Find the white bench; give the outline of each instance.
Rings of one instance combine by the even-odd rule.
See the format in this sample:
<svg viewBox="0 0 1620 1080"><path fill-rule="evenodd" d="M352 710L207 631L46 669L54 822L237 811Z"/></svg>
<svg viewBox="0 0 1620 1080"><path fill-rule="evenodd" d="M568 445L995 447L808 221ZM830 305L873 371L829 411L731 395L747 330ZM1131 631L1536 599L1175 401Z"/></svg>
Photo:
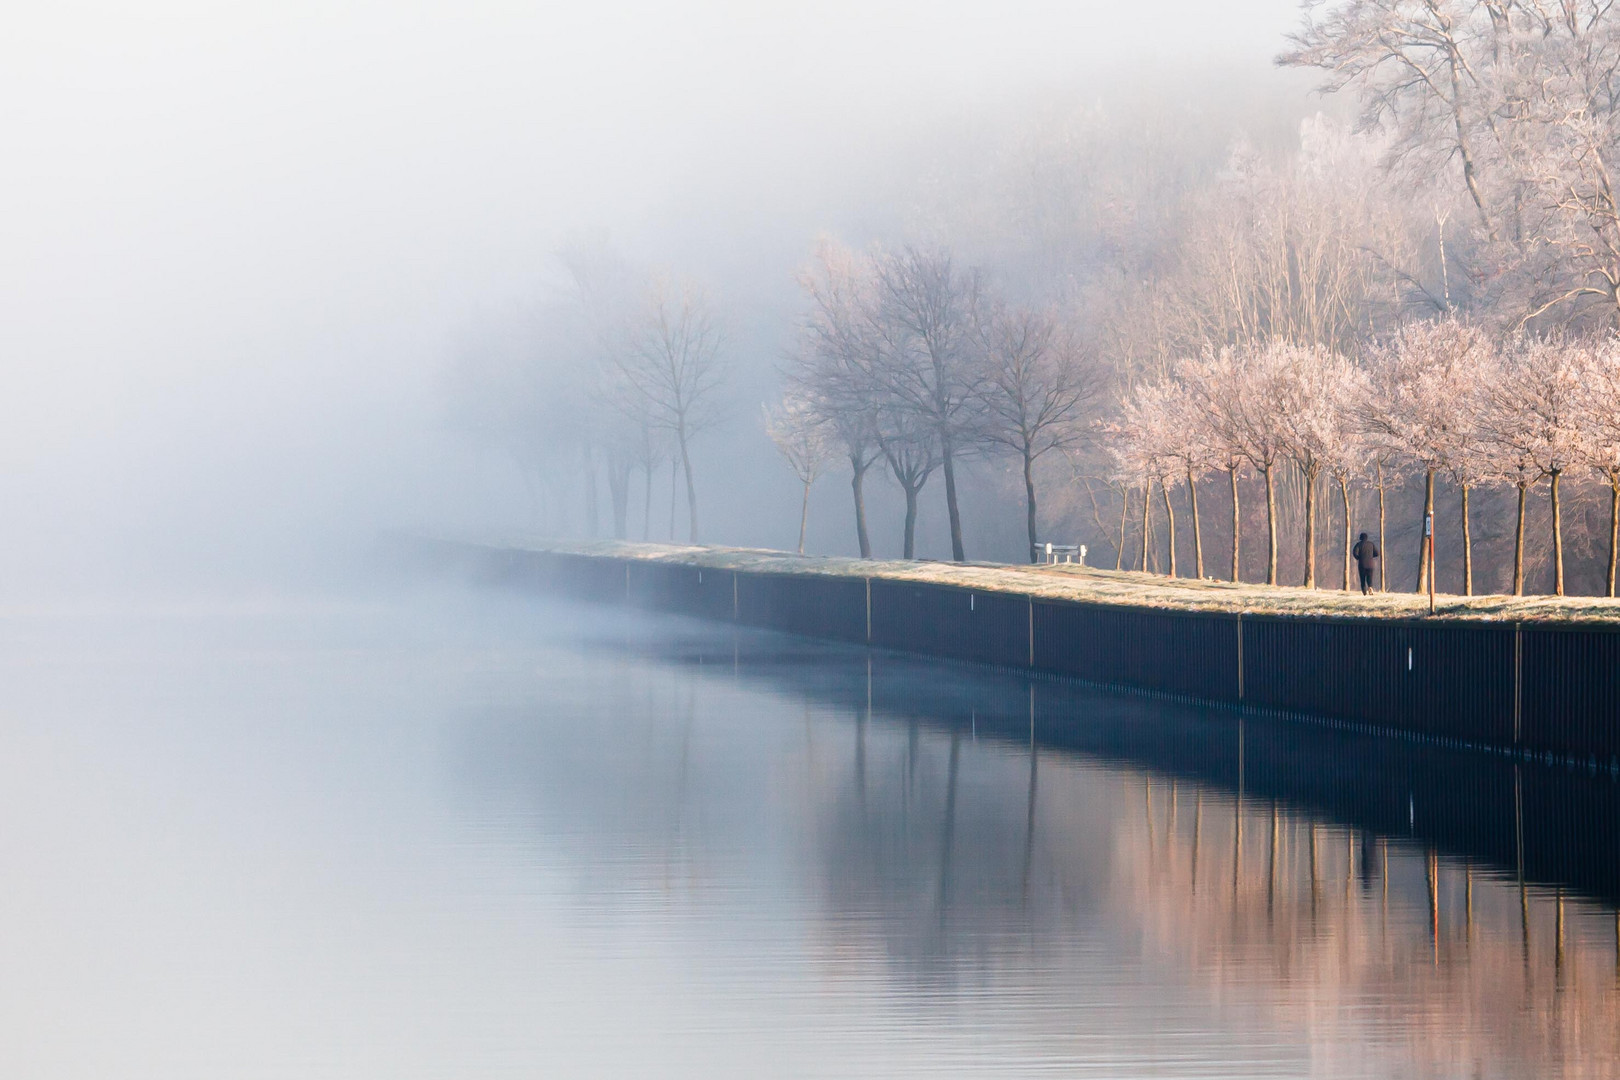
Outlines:
<svg viewBox="0 0 1620 1080"><path fill-rule="evenodd" d="M1071 545L1047 543L1043 545L1035 545L1032 551L1034 561L1055 564L1059 562L1084 564L1087 551L1086 545Z"/></svg>

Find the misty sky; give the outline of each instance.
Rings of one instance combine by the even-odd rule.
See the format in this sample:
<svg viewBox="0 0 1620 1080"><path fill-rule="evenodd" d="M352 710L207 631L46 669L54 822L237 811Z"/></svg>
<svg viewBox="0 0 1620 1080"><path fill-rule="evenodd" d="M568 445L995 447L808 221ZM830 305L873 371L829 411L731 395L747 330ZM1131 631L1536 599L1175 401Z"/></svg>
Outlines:
<svg viewBox="0 0 1620 1080"><path fill-rule="evenodd" d="M1212 62L1265 70L1299 13L1295 0L1170 0L1152 5L1022 1L989 5L864 0L814 5L721 3L439 4L278 3L261 5L68 3L15 6L0 42L0 135L6 150L0 217L0 548L30 575L59 573L111 538L130 553L108 573L250 549L276 535L347 515L371 523L450 522L488 496L463 479L471 460L447 438L431 397L448 338L481 308L532 293L561 237L602 228L629 244L687 213L687 203L738 204L737 230L779 214L814 222L827 175L913 124L947 122L958 112L1048 86L1102 88ZM714 251L652 252L702 270ZM739 238L713 235L718 250Z"/></svg>

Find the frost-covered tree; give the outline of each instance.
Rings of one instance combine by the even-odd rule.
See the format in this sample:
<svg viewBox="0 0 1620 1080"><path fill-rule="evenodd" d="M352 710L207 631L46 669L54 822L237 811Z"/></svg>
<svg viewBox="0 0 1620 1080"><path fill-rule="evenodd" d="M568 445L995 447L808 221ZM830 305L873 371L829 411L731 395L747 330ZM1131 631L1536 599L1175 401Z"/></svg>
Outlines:
<svg viewBox="0 0 1620 1080"><path fill-rule="evenodd" d="M1607 0L1560 0L1554 4L1498 0L1320 0L1309 5L1304 24L1279 62L1324 71L1323 90L1353 94L1361 107L1361 127L1387 138L1386 162L1408 190L1431 190L1438 181L1465 197L1478 243L1473 276L1506 324L1518 325L1549 314L1577 320L1588 314L1612 326L1620 312L1620 207L1610 177L1613 149L1620 140L1620 101L1614 73L1620 66L1620 12Z"/></svg>
<svg viewBox="0 0 1620 1080"><path fill-rule="evenodd" d="M1319 477L1353 441L1355 425L1346 392L1353 386L1350 361L1319 346L1273 348L1277 361L1267 372L1272 422L1280 437L1285 455L1294 463L1305 485L1303 586L1311 588L1316 586L1316 547L1317 491Z"/></svg>
<svg viewBox="0 0 1620 1080"><path fill-rule="evenodd" d="M1242 369L1236 353L1229 348L1218 352L1207 350L1197 358L1184 359L1176 365L1176 377L1182 392L1190 441L1205 457L1205 468L1224 470L1229 480L1231 515L1230 581L1237 582L1241 577L1241 524L1239 479L1245 456L1240 434L1238 398L1242 391Z"/></svg>
<svg viewBox="0 0 1620 1080"><path fill-rule="evenodd" d="M1581 458L1582 385L1585 370L1592 365L1590 347L1556 339L1522 341L1505 353L1492 378L1484 385L1480 421L1500 472L1518 488L1518 515L1515 546L1514 593L1522 594L1525 506L1526 491L1544 477L1549 481L1555 595L1564 595L1565 585L1560 491L1562 475Z"/></svg>
<svg viewBox="0 0 1620 1080"><path fill-rule="evenodd" d="M1223 170L1193 201L1166 286L1172 293L1166 326L1182 346L1200 344L1250 346L1277 338L1349 352L1367 335L1398 322L1411 302L1435 304L1416 272L1408 208L1387 197L1376 163L1377 142L1354 135L1319 115L1301 122L1299 150L1281 160L1239 141Z"/></svg>
<svg viewBox="0 0 1620 1080"><path fill-rule="evenodd" d="M1117 476L1124 482L1143 482L1143 527L1140 569L1147 570L1151 524L1153 484L1159 485L1166 511L1168 539L1168 572L1171 577L1177 576L1175 516L1169 493L1177 481L1177 462L1173 446L1177 439L1173 429L1174 403L1178 388L1168 379L1137 384L1122 403L1119 418L1108 427Z"/></svg>
<svg viewBox="0 0 1620 1080"><path fill-rule="evenodd" d="M1620 544L1620 341L1610 337L1591 350L1579 387L1580 431L1580 455L1583 462L1604 478L1609 490L1609 502L1605 594L1610 597L1616 597L1617 548Z"/></svg>
<svg viewBox="0 0 1620 1080"><path fill-rule="evenodd" d="M1295 400L1292 389L1299 347L1279 339L1254 348L1235 351L1234 381L1224 401L1235 443L1251 466L1261 474L1265 488L1268 547L1266 584L1278 584L1278 525L1276 495L1277 471L1290 454L1280 414Z"/></svg>
<svg viewBox="0 0 1620 1080"><path fill-rule="evenodd" d="M1424 476L1424 516L1434 514L1434 482L1439 472L1471 477L1480 473L1480 439L1474 405L1485 382L1493 378L1495 351L1489 336L1478 328L1449 317L1438 321L1407 324L1390 340L1373 350L1369 367L1371 391L1360 411L1362 425L1372 443L1392 453L1394 461ZM1426 591L1432 570L1428 544L1422 545L1416 591ZM1464 537L1472 536L1465 521Z"/></svg>

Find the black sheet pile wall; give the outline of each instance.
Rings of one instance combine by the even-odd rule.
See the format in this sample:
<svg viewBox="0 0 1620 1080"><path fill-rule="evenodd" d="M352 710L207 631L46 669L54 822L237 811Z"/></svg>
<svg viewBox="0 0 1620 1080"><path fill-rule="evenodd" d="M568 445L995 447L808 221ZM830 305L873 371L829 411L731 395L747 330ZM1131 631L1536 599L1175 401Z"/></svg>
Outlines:
<svg viewBox="0 0 1620 1080"><path fill-rule="evenodd" d="M1282 617L1190 612L1071 602L959 586L806 573L753 573L664 561L500 550L490 552L486 576L580 600L617 603L925 655L1148 690L1190 700L1290 713L1434 741L1552 758L1591 767L1620 768L1620 627L1586 627L1485 621Z"/></svg>

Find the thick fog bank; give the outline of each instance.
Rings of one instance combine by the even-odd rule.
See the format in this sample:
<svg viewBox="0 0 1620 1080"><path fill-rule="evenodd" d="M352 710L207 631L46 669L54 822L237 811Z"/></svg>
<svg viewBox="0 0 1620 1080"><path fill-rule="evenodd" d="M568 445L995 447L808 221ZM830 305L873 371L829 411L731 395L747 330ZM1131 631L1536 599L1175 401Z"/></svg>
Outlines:
<svg viewBox="0 0 1620 1080"><path fill-rule="evenodd" d="M1072 218L1070 177L1100 146L1117 155L1120 127L1142 130L1140 166L1172 147L1184 174L1215 167L1237 135L1285 146L1310 108L1298 77L1268 67L1295 6L1283 0L1220 9L1023 3L989 13L892 2L795 13L716 3L517 9L495 4L250 6L61 4L16 13L0 46L0 132L8 148L0 272L0 597L331 582L367 565L379 530L588 532L579 484L553 494L550 516L538 516L512 457L457 416L448 383L469 339L502 339L567 287L557 254L582 238L603 238L636 262L675 268L704 284L724 324L725 418L692 447L708 540L785 547L797 542L798 489L763 435L758 410L774 397L800 303L795 276L823 232L857 242L945 237L969 259L1003 259L1011 289L1046 292L1088 259L1068 224L1053 230L1030 214ZM1015 558L1021 542L1016 483L1001 462L964 462L963 496L973 554ZM831 472L811 490L810 546L852 551L846 480ZM898 551L899 492L871 484L877 548ZM949 554L943 506L931 487L917 527L922 554ZM669 477L655 475L651 535L668 534Z"/></svg>

